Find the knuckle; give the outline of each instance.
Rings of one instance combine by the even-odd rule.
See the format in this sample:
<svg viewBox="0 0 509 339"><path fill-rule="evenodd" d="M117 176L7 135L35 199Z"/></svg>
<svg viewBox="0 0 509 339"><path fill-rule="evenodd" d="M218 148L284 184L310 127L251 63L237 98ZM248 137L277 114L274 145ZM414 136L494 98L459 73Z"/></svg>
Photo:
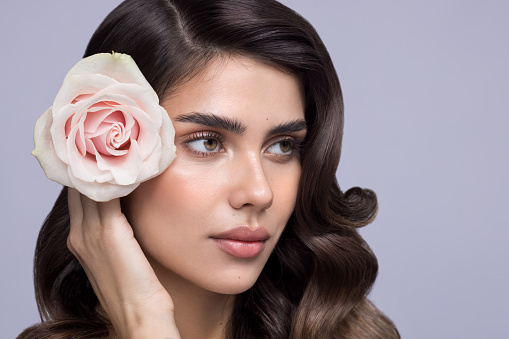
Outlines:
<svg viewBox="0 0 509 339"><path fill-rule="evenodd" d="M84 246L82 234L81 235L80 229L71 225L70 231L67 238L67 248L76 256L83 251Z"/></svg>
<svg viewBox="0 0 509 339"><path fill-rule="evenodd" d="M77 254L78 242L74 233L72 232L70 232L67 238L67 247L70 251L72 253L76 255Z"/></svg>

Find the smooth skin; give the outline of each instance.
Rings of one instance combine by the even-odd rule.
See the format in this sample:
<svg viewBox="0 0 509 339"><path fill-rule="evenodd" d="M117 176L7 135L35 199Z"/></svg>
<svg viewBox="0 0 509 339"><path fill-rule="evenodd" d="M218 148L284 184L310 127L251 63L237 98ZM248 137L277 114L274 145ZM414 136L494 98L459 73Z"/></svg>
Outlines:
<svg viewBox="0 0 509 339"><path fill-rule="evenodd" d="M225 338L225 324L230 317L235 295L245 291L254 284L278 240L294 208L301 171L299 148L305 137L303 90L297 76L247 58L235 56L216 60L196 76L176 89L163 103L174 125L177 157L166 171L157 177L141 184L132 194L122 199L122 212L119 199L104 203L97 203L70 189L69 196L71 227L68 246L82 264L106 313L112 322L117 338ZM253 258L238 258L218 248L213 236L238 226L247 226L252 229L264 227L270 235L262 252Z"/></svg>

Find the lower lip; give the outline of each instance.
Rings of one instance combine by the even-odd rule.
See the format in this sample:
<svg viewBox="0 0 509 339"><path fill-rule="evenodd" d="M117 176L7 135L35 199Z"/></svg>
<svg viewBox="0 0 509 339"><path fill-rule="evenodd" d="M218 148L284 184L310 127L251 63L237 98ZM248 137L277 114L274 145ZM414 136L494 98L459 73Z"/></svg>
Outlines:
<svg viewBox="0 0 509 339"><path fill-rule="evenodd" d="M231 255L235 257L242 258L252 258L258 256L263 250L265 246L265 241L244 241L229 239L213 239L219 248Z"/></svg>

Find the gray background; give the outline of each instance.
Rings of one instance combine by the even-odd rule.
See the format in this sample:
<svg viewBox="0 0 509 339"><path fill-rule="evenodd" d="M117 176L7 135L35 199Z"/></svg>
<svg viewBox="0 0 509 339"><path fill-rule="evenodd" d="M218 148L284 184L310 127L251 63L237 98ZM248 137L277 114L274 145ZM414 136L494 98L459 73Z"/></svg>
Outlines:
<svg viewBox="0 0 509 339"><path fill-rule="evenodd" d="M337 177L343 189L358 185L374 189L379 196L380 211L376 221L361 231L379 258L380 274L371 295L375 303L395 321L404 338L507 338L509 310L508 189L509 111L507 106L509 71L509 3L501 0L354 1L316 0L285 0L286 4L298 11L316 27L328 47L339 73L346 104L346 123L343 155ZM0 143L1 147L0 188L1 241L0 246L0 338L13 338L24 328L38 320L32 285L32 260L37 233L59 190L60 186L46 179L35 158L31 157L33 125L37 117L50 106L65 74L80 58L91 35L99 23L119 1L90 0L82 1L2 1L0 8L1 56L0 62L1 86Z"/></svg>

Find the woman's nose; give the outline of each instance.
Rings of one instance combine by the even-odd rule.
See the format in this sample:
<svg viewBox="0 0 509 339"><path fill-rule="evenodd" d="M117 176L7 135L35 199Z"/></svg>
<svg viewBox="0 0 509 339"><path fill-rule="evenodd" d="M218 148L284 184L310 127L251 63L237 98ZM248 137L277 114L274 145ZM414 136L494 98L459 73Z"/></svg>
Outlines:
<svg viewBox="0 0 509 339"><path fill-rule="evenodd" d="M270 183L263 168L261 156L255 154L251 154L238 160L236 164L233 168L231 187L229 198L230 205L236 209L239 209L246 206L251 206L258 210L263 210L269 208L272 204L274 196Z"/></svg>

